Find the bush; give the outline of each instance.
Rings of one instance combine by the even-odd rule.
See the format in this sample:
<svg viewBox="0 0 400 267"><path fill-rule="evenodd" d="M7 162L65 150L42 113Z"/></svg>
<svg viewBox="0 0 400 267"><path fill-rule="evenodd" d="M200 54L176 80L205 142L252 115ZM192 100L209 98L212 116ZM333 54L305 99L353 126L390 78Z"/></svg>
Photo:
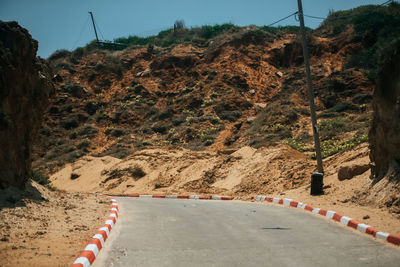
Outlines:
<svg viewBox="0 0 400 267"><path fill-rule="evenodd" d="M349 123L347 119L343 118L336 118L338 119L333 119L323 120L318 123L318 125L320 132L321 138L324 139L331 138L345 131L350 127L346 127Z"/></svg>
<svg viewBox="0 0 400 267"><path fill-rule="evenodd" d="M77 137L77 132L74 130L69 133L69 138L72 139L76 139Z"/></svg>
<svg viewBox="0 0 400 267"><path fill-rule="evenodd" d="M85 138L79 142L77 146L79 149L86 148L90 146L90 140L87 138Z"/></svg>
<svg viewBox="0 0 400 267"><path fill-rule="evenodd" d="M236 111L223 111L218 113L218 116L222 119L227 120L231 122L234 122L238 120L241 116L241 113L242 112L234 110Z"/></svg>
<svg viewBox="0 0 400 267"><path fill-rule="evenodd" d="M105 132L107 135L111 135L115 137L119 137L123 135L124 133L124 129L119 128L115 128L112 126L106 128Z"/></svg>
<svg viewBox="0 0 400 267"><path fill-rule="evenodd" d="M90 115L94 115L99 107L99 105L96 101L92 100L87 100L86 102L85 100L85 104L84 108L86 112Z"/></svg>
<svg viewBox="0 0 400 267"><path fill-rule="evenodd" d="M87 135L96 134L99 130L91 125L84 125L83 127L79 128L78 132L77 133L77 134L82 135Z"/></svg>
<svg viewBox="0 0 400 267"><path fill-rule="evenodd" d="M68 130L78 127L78 121L74 118L69 118L62 122L62 125L64 129Z"/></svg>
<svg viewBox="0 0 400 267"><path fill-rule="evenodd" d="M358 107L354 105L349 102L345 101L346 102L340 102L336 104L333 108L329 109L329 111L334 112L341 112L350 110L355 111L359 110L358 109Z"/></svg>
<svg viewBox="0 0 400 267"><path fill-rule="evenodd" d="M157 133L164 134L166 133L169 127L168 125L161 122L158 122L156 123L151 127L153 131Z"/></svg>
<svg viewBox="0 0 400 267"><path fill-rule="evenodd" d="M46 185L50 184L49 176L45 175L38 171L32 171L31 174L31 179L40 184L41 185Z"/></svg>
<svg viewBox="0 0 400 267"><path fill-rule="evenodd" d="M211 139L207 139L204 143L205 146L209 146L213 144L214 142L215 141Z"/></svg>
<svg viewBox="0 0 400 267"><path fill-rule="evenodd" d="M134 165L134 167L132 167L128 168L128 171L131 176L137 179L140 178L141 178L146 175L146 174L142 168L142 167L138 165Z"/></svg>
<svg viewBox="0 0 400 267"><path fill-rule="evenodd" d="M64 58L66 58L70 56L71 54L71 52L67 50L63 49L59 50L57 50L52 54L48 57L49 62L50 61L53 61L57 59Z"/></svg>

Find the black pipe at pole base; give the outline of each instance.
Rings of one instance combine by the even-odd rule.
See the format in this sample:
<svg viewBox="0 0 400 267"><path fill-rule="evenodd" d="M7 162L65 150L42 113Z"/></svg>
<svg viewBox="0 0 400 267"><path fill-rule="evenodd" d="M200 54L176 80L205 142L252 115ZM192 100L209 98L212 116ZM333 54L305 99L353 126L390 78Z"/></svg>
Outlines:
<svg viewBox="0 0 400 267"><path fill-rule="evenodd" d="M323 194L323 173L313 172L311 176L311 195L319 195Z"/></svg>

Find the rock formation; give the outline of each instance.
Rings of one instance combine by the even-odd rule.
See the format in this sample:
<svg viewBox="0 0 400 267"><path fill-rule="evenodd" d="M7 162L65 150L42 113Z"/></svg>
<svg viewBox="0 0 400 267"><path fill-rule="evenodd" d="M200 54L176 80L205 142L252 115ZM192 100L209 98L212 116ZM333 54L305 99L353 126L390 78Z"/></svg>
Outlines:
<svg viewBox="0 0 400 267"><path fill-rule="evenodd" d="M378 76L377 85L373 98L373 104L374 114L373 121L369 136L370 146L371 150L370 155L371 160L374 164L372 171L376 182L388 174L389 171L399 179L400 169L400 38L386 52L382 57L382 62Z"/></svg>
<svg viewBox="0 0 400 267"><path fill-rule="evenodd" d="M23 188L26 181L29 178L31 170L31 151L33 142L42 122L43 114L48 105L49 96L55 91L51 80L51 71L41 58L36 57L36 53L38 48L38 42L32 38L27 30L19 26L17 22L0 22L0 189L6 188L12 186Z"/></svg>

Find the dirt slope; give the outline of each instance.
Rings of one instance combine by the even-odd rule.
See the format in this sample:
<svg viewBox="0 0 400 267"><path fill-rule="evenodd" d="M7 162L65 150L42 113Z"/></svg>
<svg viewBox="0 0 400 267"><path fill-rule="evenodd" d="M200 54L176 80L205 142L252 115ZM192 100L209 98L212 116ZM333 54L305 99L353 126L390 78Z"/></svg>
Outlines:
<svg viewBox="0 0 400 267"><path fill-rule="evenodd" d="M383 200L365 201L364 196L371 188L371 183L369 165L369 150L367 145L360 145L356 149L340 153L324 160L325 169L324 188L325 194L321 196L309 196L310 173L315 170L315 162L310 159L306 155L296 151L285 145L277 145L255 149L247 146L236 150L227 150L219 152L200 152L183 149L162 149L156 148L137 151L123 160L110 157L84 157L73 164L69 164L51 177L52 182L56 187L72 191L84 191L117 194L214 194L244 197L258 195L268 195L292 198L319 207L334 210L358 220L372 225L383 231L387 231L399 234L400 218ZM339 180L338 173L345 165L354 168L350 172L349 179ZM137 169L141 169L144 173L143 177L137 177ZM80 177L71 179L73 173Z"/></svg>
<svg viewBox="0 0 400 267"><path fill-rule="evenodd" d="M278 145L265 148L256 149L246 146L231 153L227 154L212 152L200 152L183 149L161 149L157 148L140 150L122 160L109 157L84 157L51 176L52 184L58 188L75 191L81 191L115 193L176 193L181 192L196 193L211 193L243 195L262 193L268 193L290 189L300 186L307 181L309 172L313 169L312 162L307 156L284 145ZM135 167L143 170L146 175L142 177L135 177ZM79 178L71 179L71 173L77 174Z"/></svg>

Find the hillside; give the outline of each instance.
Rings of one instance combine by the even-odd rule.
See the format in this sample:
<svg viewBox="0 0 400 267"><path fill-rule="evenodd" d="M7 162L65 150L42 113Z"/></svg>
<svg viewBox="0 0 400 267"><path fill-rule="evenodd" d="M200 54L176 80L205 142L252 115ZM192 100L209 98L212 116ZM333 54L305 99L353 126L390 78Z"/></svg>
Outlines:
<svg viewBox="0 0 400 267"><path fill-rule="evenodd" d="M175 45L166 48L156 47L151 51L146 47L135 47L120 51L99 50L78 56L74 53L50 61L59 75L60 81L57 85L57 94L47 115L46 122L42 129L37 154L36 167L50 166L49 172L88 153L94 155L110 155L122 158L138 148L145 146L181 146L189 149L214 151L245 145L260 147L272 142L284 142L301 151L310 151L312 146L301 45L297 35L293 34L274 35L261 29L251 27L228 32L212 40L208 46L202 47L189 43ZM346 32L336 38L313 37L310 41L311 58L318 114L321 119L321 131L325 156L335 153L345 144L353 145L366 140L373 84L364 74L365 69L343 68L357 45L346 40L351 33Z"/></svg>
<svg viewBox="0 0 400 267"><path fill-rule="evenodd" d="M46 174L53 174L86 155L101 159L108 156L118 159L125 159L147 149L160 149L167 160L169 151L184 149L190 159L192 151L204 151L193 157L201 157L209 153L228 155L246 146L258 149L277 147L281 149L280 153L288 149L298 150L298 159L304 160L303 171L296 174L297 182L288 189L297 188L308 183L309 173L314 171L312 134L308 105L301 44L296 27L275 28L250 26L242 27L226 24L192 29L176 27L149 38L129 37L116 40L129 46L122 50L114 50L98 47L93 43L72 52L58 51L47 59L56 74L56 94L48 111L35 152L34 168ZM329 160L332 155L350 150L367 141L372 115L371 103L378 69L374 63L379 57L379 51L398 36L400 4L393 3L388 7L365 6L349 11L333 13L315 30L308 30L308 37L311 65L322 146L323 157ZM259 192L249 184L248 188L222 192L236 194ZM208 173L199 173L199 183L204 184ZM279 192L281 184L273 189L266 187L259 188L270 192ZM123 173L117 177L122 183L130 173ZM71 176L69 181L73 180L78 184L79 178ZM168 186L158 188L172 189Z"/></svg>
<svg viewBox="0 0 400 267"><path fill-rule="evenodd" d="M307 29L312 74L324 166L324 195L310 196L310 175L316 168L302 50L298 27L240 27L230 24L187 28L178 20L173 28L145 38L134 36L117 38L118 45L109 44L100 46L92 42L71 52L64 50L57 51L46 60L36 57L37 43L27 31L14 22L0 23L0 132L1 136L0 171L0 266L71 264L106 217L110 203L102 194L177 194L226 195L245 202L255 195L291 198L319 208L333 210L385 232L400 234L400 70L400 4L392 3L387 6L364 6L350 10L334 12L315 30Z"/></svg>

